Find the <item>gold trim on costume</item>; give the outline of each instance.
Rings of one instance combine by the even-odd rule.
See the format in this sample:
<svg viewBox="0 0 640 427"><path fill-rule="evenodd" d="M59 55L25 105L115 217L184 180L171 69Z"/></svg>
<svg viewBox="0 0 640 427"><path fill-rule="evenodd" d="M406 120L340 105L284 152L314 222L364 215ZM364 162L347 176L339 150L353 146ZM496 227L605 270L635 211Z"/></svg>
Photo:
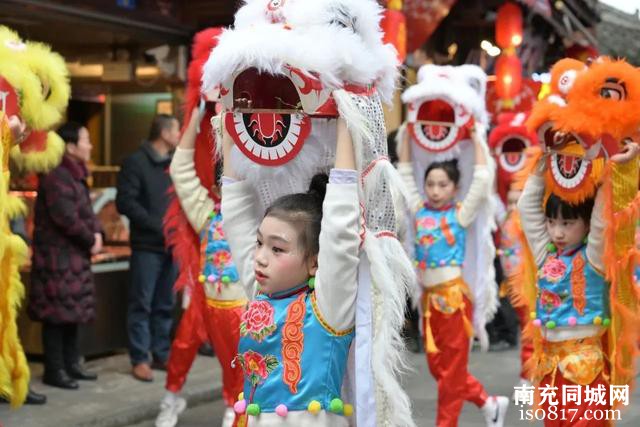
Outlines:
<svg viewBox="0 0 640 427"><path fill-rule="evenodd" d="M311 303L313 312L318 320L325 330L335 336L345 336L351 334L355 328L353 327L345 330L339 331L331 327L323 317L318 309L316 299L315 292L311 292Z"/></svg>
<svg viewBox="0 0 640 427"><path fill-rule="evenodd" d="M214 308L225 309L231 309L245 306L249 302L245 299L227 300L218 300L207 298L207 305Z"/></svg>

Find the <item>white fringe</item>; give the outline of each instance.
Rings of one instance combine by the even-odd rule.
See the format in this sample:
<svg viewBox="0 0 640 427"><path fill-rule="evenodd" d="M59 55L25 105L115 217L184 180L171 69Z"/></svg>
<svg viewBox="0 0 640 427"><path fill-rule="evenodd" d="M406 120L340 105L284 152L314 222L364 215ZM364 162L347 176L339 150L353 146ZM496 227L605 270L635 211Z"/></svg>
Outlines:
<svg viewBox="0 0 640 427"><path fill-rule="evenodd" d="M398 379L401 373L406 371L408 367L404 358L404 342L401 335L405 315L406 297L410 284L415 283L415 274L411 263L399 241L391 237L376 238L371 230L366 230L364 245L371 267L374 334L372 356L372 369L376 383L376 400L378 424L384 426L412 427L416 424L412 421L410 400ZM375 140L371 132L368 121L362 114L349 94L343 90L338 90L333 93L341 117L346 122L351 135L356 157L356 164L359 171L369 166L361 154L370 149L364 145ZM378 190L378 184L385 183L389 186L396 215L404 211L402 207L407 204L408 195L397 172L388 160L378 158L372 168L368 172L364 184L359 186L361 200L367 200ZM405 219L396 217L396 224L388 224L390 230L397 229L400 221Z"/></svg>
<svg viewBox="0 0 640 427"><path fill-rule="evenodd" d="M390 237L375 238L371 232L367 231L364 242L364 249L370 262L374 293L374 341L372 355L372 368L376 381L378 397L377 402L379 415L378 422L382 426L415 427L411 414L411 403L407 394L398 380L399 375L409 370L405 357L404 342L401 336L401 332L404 321L406 296L409 283L413 280L414 272L410 262L406 256L400 256L404 251L399 241Z"/></svg>

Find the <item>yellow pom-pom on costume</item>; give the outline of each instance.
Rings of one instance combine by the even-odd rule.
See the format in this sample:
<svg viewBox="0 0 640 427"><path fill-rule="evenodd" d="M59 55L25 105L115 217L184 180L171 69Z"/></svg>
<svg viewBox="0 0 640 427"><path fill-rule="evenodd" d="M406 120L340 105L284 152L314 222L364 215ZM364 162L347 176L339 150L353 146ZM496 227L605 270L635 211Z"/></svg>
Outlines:
<svg viewBox="0 0 640 427"><path fill-rule="evenodd" d="M308 406L308 411L314 415L317 415L322 409L322 407L319 401L315 400L314 400L310 402Z"/></svg>

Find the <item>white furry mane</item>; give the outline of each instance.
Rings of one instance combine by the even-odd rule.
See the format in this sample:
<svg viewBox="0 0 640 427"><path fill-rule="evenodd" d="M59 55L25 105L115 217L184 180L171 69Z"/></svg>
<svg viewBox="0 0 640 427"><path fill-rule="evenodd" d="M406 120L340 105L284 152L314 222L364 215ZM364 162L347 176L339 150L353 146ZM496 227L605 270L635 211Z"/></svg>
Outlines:
<svg viewBox="0 0 640 427"><path fill-rule="evenodd" d="M209 58L203 69L203 88L205 92L230 78L236 73L252 67L270 74L284 74L284 66L289 65L310 73L315 72L326 87L333 89L341 88L345 83L364 85L375 84L383 100L390 100L394 89L397 75L397 58L395 49L390 45L382 43L382 33L379 27L381 8L374 0L288 0L280 9L286 23L271 23L266 13L267 0L252 0L247 2L237 11L234 28L223 31L213 55Z"/></svg>

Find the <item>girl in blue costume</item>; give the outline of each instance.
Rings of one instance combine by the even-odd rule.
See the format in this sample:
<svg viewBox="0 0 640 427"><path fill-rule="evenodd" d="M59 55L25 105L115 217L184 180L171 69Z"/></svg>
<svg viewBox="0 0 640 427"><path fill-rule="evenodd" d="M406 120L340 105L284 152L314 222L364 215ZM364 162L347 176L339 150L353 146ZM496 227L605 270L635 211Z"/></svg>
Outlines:
<svg viewBox="0 0 640 427"><path fill-rule="evenodd" d="M258 197L248 182L236 181L229 159L232 143L226 132L223 139L224 169L222 200L225 232L238 265L242 282L248 284L247 295L253 299L242 318L237 362L245 374L244 390L235 405L236 413L247 415L248 426L348 426L347 418L354 409L340 400L341 388L354 328L360 239L358 226L359 212L357 178L352 142L344 122L339 118L335 163L326 185L326 175L313 177L310 192L283 196L268 208L261 223L257 222Z"/></svg>
<svg viewBox="0 0 640 427"><path fill-rule="evenodd" d="M509 399L503 396L489 396L480 382L467 370L470 339L473 335L472 318L472 293L462 277L462 269L465 253L466 228L471 225L483 200L491 194L491 174L487 161L484 144L476 125L472 132L476 156L472 183L464 200L460 204L455 203L460 175L456 161L434 162L427 168L424 179L424 192L428 199L423 202L414 180L409 139L405 141L400 149L398 169L411 197L410 203L414 215L416 235L415 244L415 259L418 269L419 282L422 287L423 321L425 336L425 350L430 371L438 383L438 405L436 423L437 427L456 427L465 400L471 402L482 410L488 427L499 427L503 426Z"/></svg>
<svg viewBox="0 0 640 427"><path fill-rule="evenodd" d="M577 205L570 205L551 192L545 201L545 157L541 157L532 176L528 178L518 205L522 226L538 268L537 293L535 310L531 314L533 325L539 329L542 347L533 354L533 383L541 387L548 386L557 387L557 396L561 395L565 386L576 386L609 389L609 366L602 340L611 324L610 285L604 275L605 224L603 218L605 200L602 186L594 199L588 199ZM603 425L602 421L588 416L587 411L611 409L606 398L604 402L564 402L558 398L559 405L550 405L548 399L540 403L548 413L572 413L571 422L562 423L562 417L545 419L545 426L573 425L583 427ZM628 143L621 152L611 157L612 163L621 164L635 159L640 151L638 143Z"/></svg>

